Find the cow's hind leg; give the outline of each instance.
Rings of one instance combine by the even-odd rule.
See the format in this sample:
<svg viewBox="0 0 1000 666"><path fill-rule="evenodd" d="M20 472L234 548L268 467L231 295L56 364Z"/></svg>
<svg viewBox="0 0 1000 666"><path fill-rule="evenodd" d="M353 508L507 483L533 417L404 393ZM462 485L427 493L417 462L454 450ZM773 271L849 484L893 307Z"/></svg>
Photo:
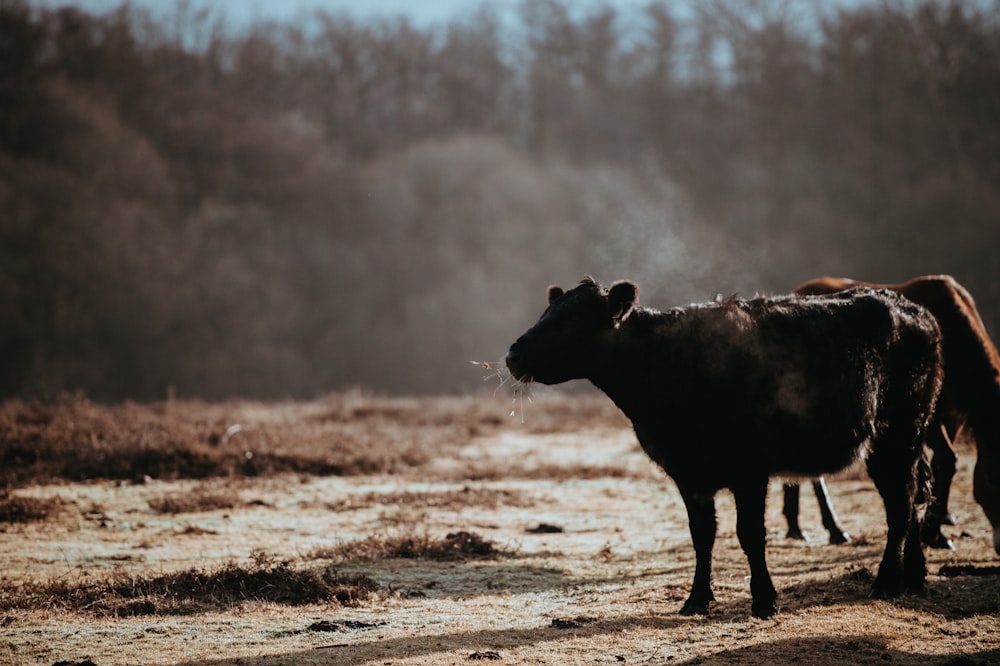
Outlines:
<svg viewBox="0 0 1000 666"><path fill-rule="evenodd" d="M758 480L749 480L733 489L737 513L737 535L741 546L748 560L751 573L752 614L759 618L769 618L777 612L776 602L777 594L767 568L765 555L766 533L764 519L767 484L767 477L763 476Z"/></svg>
<svg viewBox="0 0 1000 666"><path fill-rule="evenodd" d="M681 493L687 509L689 520L689 527L696 556L696 567L694 579L689 597L680 610L681 615L708 614L710 604L714 599L712 588L711 560L717 526L714 498L695 495L682 489Z"/></svg>
<svg viewBox="0 0 1000 666"><path fill-rule="evenodd" d="M829 544L836 545L850 543L851 540L849 536L840 526L826 487L825 481L823 477L819 477L813 481L813 487L819 506L824 527L828 530L829 536Z"/></svg>
<svg viewBox="0 0 1000 666"><path fill-rule="evenodd" d="M883 500L886 509L887 539L885 551L871 593L873 598L893 598L905 591L923 592L926 573L926 566L920 540L920 531L915 508L917 465L917 453L905 447L894 449L883 446L874 449L868 459L868 470Z"/></svg>
<svg viewBox="0 0 1000 666"><path fill-rule="evenodd" d="M787 526L786 538L802 540L807 540L807 538L801 530L798 520L799 513L800 487L798 483L787 483L783 485L783 514L786 520Z"/></svg>
<svg viewBox="0 0 1000 666"><path fill-rule="evenodd" d="M933 425L928 431L928 446L933 452L931 463L931 496L926 510L922 532L922 539L929 547L954 550L953 544L941 531L942 524L955 524L948 510L948 502L952 481L956 471L957 457L953 449L951 440L947 435L946 426L942 423Z"/></svg>
<svg viewBox="0 0 1000 666"><path fill-rule="evenodd" d="M850 543L850 537L840 526L826 487L823 477L819 477L811 483L820 509L823 524L829 534L829 543L834 545ZM783 487L783 513L788 526L786 536L788 538L802 540L809 540L801 530L798 520L799 513L800 485L786 482Z"/></svg>

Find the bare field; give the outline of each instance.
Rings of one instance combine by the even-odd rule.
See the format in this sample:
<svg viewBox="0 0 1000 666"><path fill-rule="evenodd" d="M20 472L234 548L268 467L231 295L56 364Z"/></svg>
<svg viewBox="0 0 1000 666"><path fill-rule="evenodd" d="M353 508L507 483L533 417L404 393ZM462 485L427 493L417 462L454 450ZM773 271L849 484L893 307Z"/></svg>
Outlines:
<svg viewBox="0 0 1000 666"><path fill-rule="evenodd" d="M802 525L813 538L808 544L785 539L778 482L773 482L768 509L768 561L780 595L781 612L772 620L751 619L747 563L737 543L731 496L720 494L715 563L716 602L709 617L680 617L676 612L686 596L695 565L684 509L674 485L642 455L626 422L602 396L545 394L526 407L524 421L506 416L510 403L487 397L393 400L348 393L300 403L173 403L103 407L78 399L45 406L9 402L0 408L0 445L7 488L0 499L0 664L236 664L263 666L302 664L462 664L479 661L513 664L968 664L1000 664L1000 578L987 524L971 494L972 448L963 445L951 503L959 525L946 528L956 552L929 551L929 594L886 602L865 598L885 541L881 501L865 475L847 472L829 481L830 492L853 544L828 547L812 494L803 491Z"/></svg>

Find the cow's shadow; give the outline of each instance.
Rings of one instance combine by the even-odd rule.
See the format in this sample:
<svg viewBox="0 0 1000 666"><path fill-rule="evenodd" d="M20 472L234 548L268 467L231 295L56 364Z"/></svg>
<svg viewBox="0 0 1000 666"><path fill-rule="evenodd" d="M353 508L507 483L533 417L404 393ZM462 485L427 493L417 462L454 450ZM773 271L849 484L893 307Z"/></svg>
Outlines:
<svg viewBox="0 0 1000 666"><path fill-rule="evenodd" d="M584 639L608 635L623 635L641 629L663 630L665 636L687 625L711 620L670 615L648 614L608 620L596 620L568 630L542 621L534 628L507 628L401 637L386 640L374 637L364 640L358 635L332 635L331 640L310 650L239 659L241 666L277 666L292 663L335 663L347 666L386 663L394 660L450 654L459 660L482 659L516 660L519 648L566 640L571 630L573 638ZM856 635L836 636L814 635L780 639L730 647L721 642L718 651L711 654L685 658L686 649L667 640L651 654L645 655L646 662L688 665L748 663L834 663L963 666L974 666L1000 663L1000 648L977 652L930 655L889 646L885 638ZM588 657L591 662L622 661L625 657L601 647ZM220 666L234 662L225 658L180 662L177 666Z"/></svg>
<svg viewBox="0 0 1000 666"><path fill-rule="evenodd" d="M667 662L681 666L748 663L753 664L888 664L910 666L984 666L1000 663L1000 648L978 652L929 655L925 652L910 652L903 649L889 647L885 639L862 636L807 636L800 638L790 638L764 642L722 650L711 655Z"/></svg>
<svg viewBox="0 0 1000 666"><path fill-rule="evenodd" d="M933 566L928 576L925 594L905 594L889 602L900 607L931 613L950 620L1000 613L1000 575L939 576L935 574ZM868 596L873 578L872 572L865 568L859 568L828 579L781 587L779 582L779 606L783 612L792 612L809 608L866 603L872 603Z"/></svg>
<svg viewBox="0 0 1000 666"><path fill-rule="evenodd" d="M650 614L639 616L602 620L569 621L570 626L560 625L550 618L539 617L534 626L527 626L524 617L498 618L494 628L473 631L440 633L385 639L377 637L377 629L351 634L330 634L330 640L306 652L283 653L253 658L240 658L239 663L243 666L277 666L292 663L332 663L346 665L379 664L399 659L454 653L456 660L487 658L493 652L502 659L504 654L509 656L521 647L565 640L569 637L584 638L621 633L643 628L661 629L665 630L704 620L673 615ZM234 662L227 659L208 659L177 663L177 666L220 666ZM520 627L503 627L516 622Z"/></svg>

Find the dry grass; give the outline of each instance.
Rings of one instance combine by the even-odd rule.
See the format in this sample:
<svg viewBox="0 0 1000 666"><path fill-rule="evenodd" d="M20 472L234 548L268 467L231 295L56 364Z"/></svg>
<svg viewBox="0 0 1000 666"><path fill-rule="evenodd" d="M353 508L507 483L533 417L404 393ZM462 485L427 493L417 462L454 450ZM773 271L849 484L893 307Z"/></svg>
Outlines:
<svg viewBox="0 0 1000 666"><path fill-rule="evenodd" d="M362 494L348 496L324 503L327 509L337 512L366 509L374 506L395 507L404 507L410 509L459 509L470 505L495 508L500 506L521 507L533 504L533 499L508 489L484 488L465 484L462 488L442 491L413 491L409 490L389 493L372 491Z"/></svg>
<svg viewBox="0 0 1000 666"><path fill-rule="evenodd" d="M197 569L150 577L118 571L103 578L77 583L55 580L43 583L27 582L15 587L4 586L0 595L0 609L5 611L22 610L37 610L85 612L101 616L125 617L143 615L187 615L216 610L230 610L248 602L266 602L296 606L334 601L345 606L356 606L380 592L381 586L363 574L344 573L332 567L320 569L296 569L286 562L274 563L264 562L246 566L230 563L208 571Z"/></svg>
<svg viewBox="0 0 1000 666"><path fill-rule="evenodd" d="M514 551L501 548L478 534L462 531L448 534L442 538L434 538L427 534L408 533L397 535L372 535L360 540L349 542L335 546L314 550L309 557L316 559L351 560L377 560L394 558L439 561L458 561L472 559L492 559L513 557Z"/></svg>
<svg viewBox="0 0 1000 666"><path fill-rule="evenodd" d="M569 462L556 462L540 465L521 465L516 462L507 466L499 467L493 462L469 465L465 477L475 481L488 481L508 478L529 479L590 479L607 478L624 479L649 478L650 472L638 472L612 464L580 464Z"/></svg>
<svg viewBox="0 0 1000 666"><path fill-rule="evenodd" d="M152 499L148 502L151 509L161 514L174 514L203 512L230 509L241 503L236 493L205 489L198 489L193 492L185 493L177 493Z"/></svg>
<svg viewBox="0 0 1000 666"><path fill-rule="evenodd" d="M11 487L55 481L175 479L237 476L252 477L291 472L324 476L388 473L419 467L458 449L472 438L498 431L513 424L503 413L503 398L487 399L469 397L392 399L352 392L327 396L316 401L270 404L236 401L213 404L196 401L172 401L149 404L100 405L74 395L52 404L16 401L0 402L0 484ZM601 423L621 425L624 419L606 399L590 396L564 398L548 395L544 407L537 405L526 416L524 428L539 433L563 430L568 422L580 427Z"/></svg>
<svg viewBox="0 0 1000 666"><path fill-rule="evenodd" d="M187 615L216 610L230 610L248 602L264 602L294 606L330 602L353 607L373 600L385 589L364 573L342 571L337 565L348 562L402 559L444 562L506 558L516 554L475 533L458 531L436 539L425 533L376 536L316 550L303 559L310 560L335 560L324 567L293 567L290 561L277 561L262 551L253 552L250 565L244 566L230 562L211 570L194 569L154 576L131 573L118 569L102 577L85 576L83 581L70 582L63 578L44 582L27 581L0 586L0 611L35 610L86 612L100 616Z"/></svg>
<svg viewBox="0 0 1000 666"><path fill-rule="evenodd" d="M541 395L526 407L525 423L508 418L509 398L390 400L350 393L306 403L176 403L100 406L76 399L50 406L3 405L3 453L38 445L47 452L26 469L4 468L4 474L24 485L0 496L8 520L0 525L0 663L190 664L200 666L289 666L303 663L420 666L487 660L510 664L564 663L749 664L795 663L964 666L1000 662L1000 575L986 522L970 495L974 449L961 447L952 508L961 524L945 528L957 552L929 551L928 596L885 601L866 599L885 542L884 511L870 480L850 473L830 480L831 493L852 545L827 547L811 493L803 494L802 527L815 538L809 545L784 539L777 482L768 499L768 562L780 595L781 612L771 621L751 618L747 565L736 538L732 497L720 492L714 565L717 601L706 618L676 614L688 592L695 563L682 501L673 485L641 454L627 425L601 397ZM163 476L122 483L107 471L127 468L158 441L180 459L158 458ZM91 480L74 484L71 462L102 451L114 465L93 464ZM310 472L316 461L344 463L339 475ZM54 485L26 484L30 480L56 480ZM90 446L85 456L69 445Z"/></svg>
<svg viewBox="0 0 1000 666"><path fill-rule="evenodd" d="M63 509L63 502L58 498L41 498L12 495L5 491L0 491L0 523L25 523L35 521L46 521Z"/></svg>

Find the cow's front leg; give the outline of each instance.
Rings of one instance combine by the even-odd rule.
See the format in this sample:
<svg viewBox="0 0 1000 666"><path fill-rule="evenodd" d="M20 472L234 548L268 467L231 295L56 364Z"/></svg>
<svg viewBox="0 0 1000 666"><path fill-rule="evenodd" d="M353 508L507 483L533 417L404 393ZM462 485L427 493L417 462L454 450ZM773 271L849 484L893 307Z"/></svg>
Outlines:
<svg viewBox="0 0 1000 666"><path fill-rule="evenodd" d="M700 496L681 490L689 518L689 527L696 556L696 569L691 591L689 597L680 610L681 615L708 614L710 602L714 600L712 589L711 559L717 528L714 500L712 496Z"/></svg>
<svg viewBox="0 0 1000 666"><path fill-rule="evenodd" d="M767 618L773 616L777 611L776 603L777 595L766 564L765 553L766 534L764 520L765 501L767 488L767 476L748 481L733 489L737 513L737 535L741 546L748 560L751 573L752 614L759 618Z"/></svg>

